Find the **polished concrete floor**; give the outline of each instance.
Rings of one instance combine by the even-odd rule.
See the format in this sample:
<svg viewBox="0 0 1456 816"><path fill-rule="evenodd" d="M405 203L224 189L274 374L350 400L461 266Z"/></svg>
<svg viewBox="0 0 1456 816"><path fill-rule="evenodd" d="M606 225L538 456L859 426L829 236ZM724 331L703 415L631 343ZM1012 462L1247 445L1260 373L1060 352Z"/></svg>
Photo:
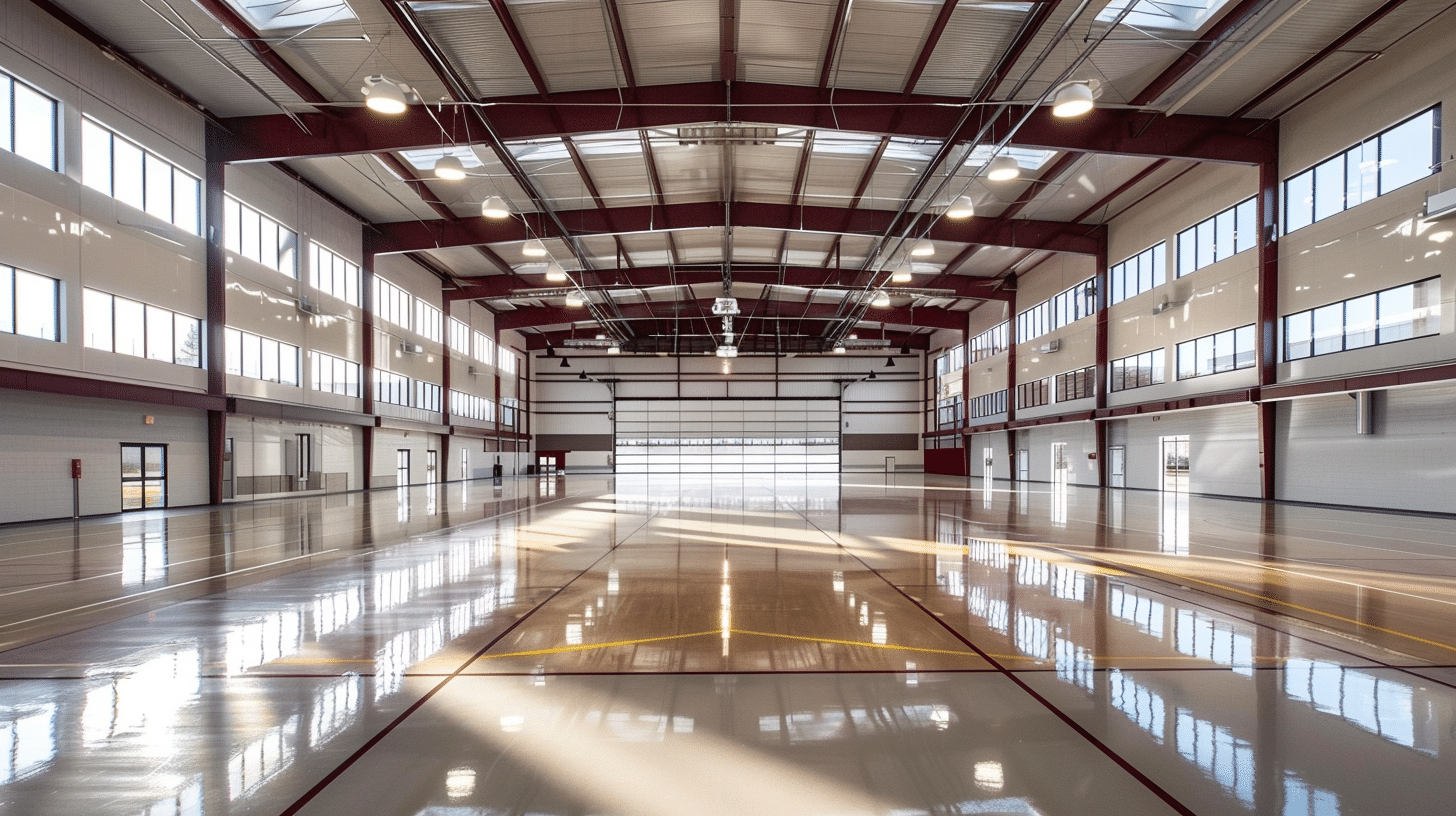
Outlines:
<svg viewBox="0 0 1456 816"><path fill-rule="evenodd" d="M845 474L841 477L612 479L601 475L483 482L0 528L0 814L342 814L452 816L580 814L1276 814L1280 816L1453 813L1456 785L1456 521L1138 492L1022 486L922 475Z"/></svg>

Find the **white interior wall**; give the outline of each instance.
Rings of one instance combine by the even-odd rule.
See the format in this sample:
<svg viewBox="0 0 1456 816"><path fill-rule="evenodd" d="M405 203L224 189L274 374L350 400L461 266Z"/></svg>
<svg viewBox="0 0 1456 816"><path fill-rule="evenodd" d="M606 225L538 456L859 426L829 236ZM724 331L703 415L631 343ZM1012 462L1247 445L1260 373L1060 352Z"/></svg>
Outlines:
<svg viewBox="0 0 1456 816"><path fill-rule="evenodd" d="M1451 422L1451 406L1456 399L1456 384L1395 388L1375 393L1374 434L1362 435L1356 433L1356 401L1344 393L1280 402L1279 409L1279 494L1284 499L1333 504L1446 512L1453 511L1451 487L1456 477L1456 431Z"/></svg>
<svg viewBox="0 0 1456 816"><path fill-rule="evenodd" d="M1126 487L1157 490L1162 488L1162 469L1161 436L1189 436L1189 491L1195 493L1252 497L1259 497L1261 488L1257 410L1252 404L1191 411L1171 412L1108 422L1108 445L1126 447Z"/></svg>
<svg viewBox="0 0 1456 816"><path fill-rule="evenodd" d="M121 511L121 443L167 445L168 505L174 507L207 503L207 481L194 476L207 472L207 422L204 414L183 409L80 398L59 399L47 394L6 391L0 402L0 514L0 523L70 517L74 503L70 460L81 459L80 515L110 514Z"/></svg>

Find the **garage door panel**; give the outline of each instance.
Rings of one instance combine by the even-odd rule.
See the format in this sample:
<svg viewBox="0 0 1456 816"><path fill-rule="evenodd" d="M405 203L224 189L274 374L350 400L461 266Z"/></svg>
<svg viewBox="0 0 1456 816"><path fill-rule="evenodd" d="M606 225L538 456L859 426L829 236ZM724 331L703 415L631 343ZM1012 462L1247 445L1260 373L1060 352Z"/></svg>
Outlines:
<svg viewBox="0 0 1456 816"><path fill-rule="evenodd" d="M615 407L618 431L615 447L618 473L831 473L840 470L839 405L838 400L779 400L683 399L679 400L620 400Z"/></svg>

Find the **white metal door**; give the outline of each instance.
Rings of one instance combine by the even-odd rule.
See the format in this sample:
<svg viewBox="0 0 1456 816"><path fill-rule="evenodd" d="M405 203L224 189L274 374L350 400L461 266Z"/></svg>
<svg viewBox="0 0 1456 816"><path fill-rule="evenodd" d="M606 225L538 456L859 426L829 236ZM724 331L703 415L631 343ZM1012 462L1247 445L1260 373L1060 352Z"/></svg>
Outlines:
<svg viewBox="0 0 1456 816"><path fill-rule="evenodd" d="M1126 452L1124 446L1109 447L1109 486L1121 488L1126 486L1125 465Z"/></svg>

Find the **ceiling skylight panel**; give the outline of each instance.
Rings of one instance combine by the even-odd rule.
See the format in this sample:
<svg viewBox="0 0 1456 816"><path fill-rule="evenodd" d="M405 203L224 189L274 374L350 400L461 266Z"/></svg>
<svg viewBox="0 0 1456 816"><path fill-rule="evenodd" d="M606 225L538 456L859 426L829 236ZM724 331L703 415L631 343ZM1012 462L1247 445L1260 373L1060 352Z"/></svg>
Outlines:
<svg viewBox="0 0 1456 816"><path fill-rule="evenodd" d="M1185 33L1196 32L1227 4L1228 0L1111 0L1095 20L1101 23L1111 23L1132 3L1136 3L1121 24L1134 28L1163 33Z"/></svg>
<svg viewBox="0 0 1456 816"><path fill-rule="evenodd" d="M289 31L310 28L333 22L356 20L357 16L345 0L223 0L245 18L259 31Z"/></svg>

